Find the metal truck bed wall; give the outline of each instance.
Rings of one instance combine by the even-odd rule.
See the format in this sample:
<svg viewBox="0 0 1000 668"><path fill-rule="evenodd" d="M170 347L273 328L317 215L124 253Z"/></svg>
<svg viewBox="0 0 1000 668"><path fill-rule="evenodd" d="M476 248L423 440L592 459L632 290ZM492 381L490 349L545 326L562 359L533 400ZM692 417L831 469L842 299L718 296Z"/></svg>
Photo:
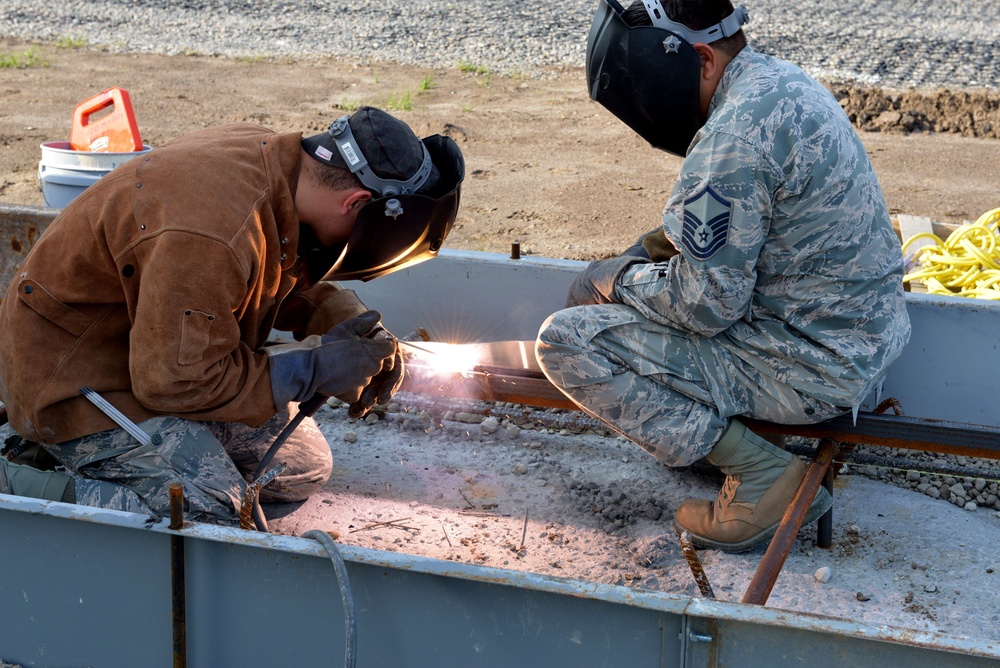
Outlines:
<svg viewBox="0 0 1000 668"><path fill-rule="evenodd" d="M315 666L344 664L344 616L333 565L317 541L195 524L178 531L145 516L0 495L0 529L5 555L5 576L0 579L0 658L27 666L169 666L173 661L171 589L171 537L185 536L187 664L193 666ZM919 667L996 665L1000 652L997 642L899 629L748 605L627 589L343 546L356 606L359 666L736 666L875 665ZM532 339L546 316L562 306L567 287L585 263L445 250L437 259L368 283L350 284L367 304L384 312L386 327L400 335L422 326L441 341ZM897 397L910 415L997 425L991 407L999 376L996 352L1000 314L993 304L908 295L914 334L905 356L893 367L884 395ZM7 236L0 279L8 283L19 261L55 212L25 207L0 206L0 232Z"/></svg>
<svg viewBox="0 0 1000 668"><path fill-rule="evenodd" d="M434 340L457 342L521 339L534 339L545 317L564 306L567 291L575 275L586 266L586 262L522 256L518 261L499 254L445 250L435 259L366 283L345 281L369 307L382 311L386 328L400 336L423 326ZM994 397L1000 395L1000 304L989 301L906 293L907 305L912 327L911 341L889 371L881 397L897 397L906 416L1000 426L1000 411L996 411ZM877 402L873 395L861 408L872 411Z"/></svg>
<svg viewBox="0 0 1000 668"><path fill-rule="evenodd" d="M187 666L343 666L345 645L344 614L332 563L318 541L195 524L176 532L139 515L0 495L0 530L7 558L4 578L0 579L0 657L27 666L172 666L170 536L184 535L186 586ZM595 584L343 546L357 613L357 666L401 667L622 666L633 668L672 666L884 666L932 667L993 665L1000 652L996 643L900 629L753 606Z"/></svg>

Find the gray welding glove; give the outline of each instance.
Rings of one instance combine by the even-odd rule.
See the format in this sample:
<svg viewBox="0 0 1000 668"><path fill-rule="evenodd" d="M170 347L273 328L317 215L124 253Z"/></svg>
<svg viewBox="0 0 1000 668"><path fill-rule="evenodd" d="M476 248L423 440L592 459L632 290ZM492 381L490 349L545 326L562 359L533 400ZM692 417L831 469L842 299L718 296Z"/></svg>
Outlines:
<svg viewBox="0 0 1000 668"><path fill-rule="evenodd" d="M377 311L368 311L330 329L326 334L309 336L297 343L269 346L264 349L269 358L271 387L276 407L282 407L290 401L301 402L318 393L325 396L335 396L348 403L359 400L364 389L382 372L393 367L397 353L397 345L394 339L374 338L381 318Z"/></svg>
<svg viewBox="0 0 1000 668"><path fill-rule="evenodd" d="M398 340L380 325L370 337L376 340L391 341L397 349L391 360L391 366L387 363L363 390L359 399L349 406L349 415L354 418L362 418L376 403L386 405L402 384L404 369L403 359L398 347Z"/></svg>
<svg viewBox="0 0 1000 668"><path fill-rule="evenodd" d="M618 257L592 262L574 281L569 290L566 306L570 307L582 305L615 303L616 299L614 295L615 285L620 275L633 264L649 261L634 255L623 255Z"/></svg>

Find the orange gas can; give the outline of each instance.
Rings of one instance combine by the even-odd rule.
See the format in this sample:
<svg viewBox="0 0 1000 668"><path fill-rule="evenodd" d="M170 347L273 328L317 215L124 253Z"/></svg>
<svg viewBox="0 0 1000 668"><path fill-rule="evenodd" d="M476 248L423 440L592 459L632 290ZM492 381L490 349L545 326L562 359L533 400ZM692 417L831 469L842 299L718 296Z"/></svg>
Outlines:
<svg viewBox="0 0 1000 668"><path fill-rule="evenodd" d="M78 104L74 110L70 142L72 149L78 151L103 152L130 152L143 150L143 145L128 91L122 88L112 87ZM90 116L110 106L114 108L110 112L92 121Z"/></svg>

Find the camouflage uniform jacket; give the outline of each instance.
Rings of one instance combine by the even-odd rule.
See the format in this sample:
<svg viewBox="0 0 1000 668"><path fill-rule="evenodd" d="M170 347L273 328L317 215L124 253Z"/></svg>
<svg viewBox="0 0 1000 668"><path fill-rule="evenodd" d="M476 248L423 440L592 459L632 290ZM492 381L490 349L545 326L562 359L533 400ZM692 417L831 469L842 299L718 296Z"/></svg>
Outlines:
<svg viewBox="0 0 1000 668"><path fill-rule="evenodd" d="M836 100L823 86L794 66L746 47L727 67L711 101L708 120L692 142L663 215L665 236L682 252L667 261L633 265L618 279L615 298L637 309L652 320L701 336L707 345L721 346L759 371L813 397L846 408L858 405L880 382L910 336L902 284L902 257L878 181L862 144ZM710 385L726 385L724 374L709 380Z"/></svg>
<svg viewBox="0 0 1000 668"><path fill-rule="evenodd" d="M0 395L15 431L27 438L54 444L117 426L79 393L89 385L135 422L166 414L201 421L241 422L257 427L275 414L267 357L262 350L272 327L295 331L297 336L318 333L365 310L353 293L324 282L305 290L298 255L299 223L294 202L301 157L299 133L278 134L253 125L237 124L192 133L126 163L89 188L63 210L34 245L8 289L0 309Z"/></svg>

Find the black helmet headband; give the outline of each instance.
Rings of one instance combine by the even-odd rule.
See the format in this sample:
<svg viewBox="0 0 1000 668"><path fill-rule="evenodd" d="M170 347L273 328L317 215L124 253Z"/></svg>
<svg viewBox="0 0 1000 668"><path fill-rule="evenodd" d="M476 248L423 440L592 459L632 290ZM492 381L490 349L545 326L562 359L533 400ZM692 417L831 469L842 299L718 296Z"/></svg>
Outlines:
<svg viewBox="0 0 1000 668"><path fill-rule="evenodd" d="M406 181L383 179L374 173L354 137L349 125L349 117L345 115L333 121L329 127L328 132L333 138L336 146L347 167L361 182L364 186L378 197L413 194L423 186L432 173L433 163L426 146L422 144L423 152L422 164L414 174Z"/></svg>
<svg viewBox="0 0 1000 668"><path fill-rule="evenodd" d="M643 0L646 11L655 27L671 31L685 40L690 44L703 43L708 44L733 35L750 22L750 16L744 5L736 7L733 12L719 23L702 30L692 30L683 24L672 21L668 18L659 0Z"/></svg>

